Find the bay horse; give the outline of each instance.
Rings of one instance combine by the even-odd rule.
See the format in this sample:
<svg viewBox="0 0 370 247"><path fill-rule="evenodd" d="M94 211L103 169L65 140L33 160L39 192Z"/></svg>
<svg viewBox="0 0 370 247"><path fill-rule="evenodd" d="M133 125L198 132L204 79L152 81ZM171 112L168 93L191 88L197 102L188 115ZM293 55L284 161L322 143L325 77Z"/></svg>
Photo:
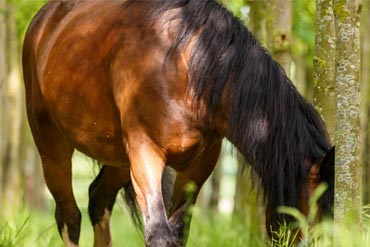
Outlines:
<svg viewBox="0 0 370 247"><path fill-rule="evenodd" d="M94 230L94 246L111 246L109 219L118 192L124 187L131 206L137 205L143 222L146 246L183 246L186 242L190 214L187 210L216 165L224 136L239 149L258 176L266 203L266 227L269 234L284 221L291 221L290 217L277 213L276 208L282 205L294 207L307 214L308 198L319 183L326 182L330 186L318 203L321 215L330 214L333 202L333 154L324 123L312 105L299 94L280 66L241 23L224 6L212 0L54 0L47 3L33 19L26 34L23 49L23 66L29 124L42 161L45 181L55 200L55 217L60 234L65 246L78 246L81 216L72 191L71 178L71 153L76 149L104 164L99 174L89 188L89 214ZM193 199L188 200L186 188L190 180L196 187Z"/></svg>

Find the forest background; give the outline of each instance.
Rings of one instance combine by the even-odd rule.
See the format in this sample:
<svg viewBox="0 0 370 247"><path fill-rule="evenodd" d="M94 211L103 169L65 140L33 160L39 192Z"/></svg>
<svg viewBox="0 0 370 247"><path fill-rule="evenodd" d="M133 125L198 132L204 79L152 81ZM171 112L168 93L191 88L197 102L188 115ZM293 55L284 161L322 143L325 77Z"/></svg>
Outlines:
<svg viewBox="0 0 370 247"><path fill-rule="evenodd" d="M47 1L37 0L0 0L0 226L0 247L3 238L9 238L10 242L17 241L25 246L58 246L59 242L53 218L54 203L46 188L42 173L40 160L31 137L25 112L24 92L21 65L21 48L25 31L34 14ZM323 79L322 67L331 67L328 61L321 59L330 56L331 47L338 43L334 32L330 43L322 43L330 33L330 28L323 31L320 25L331 16L325 12L325 4L332 1L319 0L244 0L222 0L223 4L244 22L260 41L283 66L301 93L310 101L314 103L326 121L333 143L335 143L335 122L338 116L335 105L335 95L339 93L334 81L329 85L330 80ZM225 140L219 163L212 176L204 187L197 201L195 223L190 236L189 245L200 246L195 244L203 241L204 246L220 246L245 246L245 241L254 241L259 244L264 243L264 211L261 202L258 198L258 190L251 185L249 168L244 169L242 158L232 146ZM361 64L360 76L356 82L362 95L358 125L359 132L356 136L361 150L356 153L359 162L353 166L355 183L360 184L361 206L370 204L370 151L370 124L369 117L370 111L370 0L362 0L361 23L361 43L358 61L352 62ZM74 187L79 206L86 212L88 186L99 170L90 159L78 153L74 156ZM129 221L125 207L118 206L118 212L112 222L122 226L122 221ZM140 234L135 233L133 226L128 222L124 238L140 242ZM210 229L221 234L216 239L202 239ZM26 228L32 237L24 236L20 238L17 233ZM226 234L223 230L226 225L236 230ZM82 246L90 245L91 240L82 240ZM122 227L118 228L117 234L122 238ZM85 225L89 224L85 214ZM91 232L91 228L85 227L87 232ZM246 227L251 230L245 232Z"/></svg>

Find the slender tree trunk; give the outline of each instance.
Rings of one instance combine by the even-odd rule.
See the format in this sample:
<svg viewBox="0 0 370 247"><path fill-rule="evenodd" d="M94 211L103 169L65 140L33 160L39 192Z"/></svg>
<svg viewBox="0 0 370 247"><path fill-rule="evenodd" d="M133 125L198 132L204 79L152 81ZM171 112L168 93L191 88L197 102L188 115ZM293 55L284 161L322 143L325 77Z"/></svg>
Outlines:
<svg viewBox="0 0 370 247"><path fill-rule="evenodd" d="M221 180L222 176L222 165L220 164L218 164L214 170L211 178L212 192L210 199L209 205L209 209L213 210L211 211L213 212L217 212L218 210L220 199Z"/></svg>
<svg viewBox="0 0 370 247"><path fill-rule="evenodd" d="M363 150L370 150L370 123L369 119L370 109L370 103L369 99L370 95L370 32L369 34L370 26L370 0L365 0L363 3L364 9L363 7L362 22L362 74L362 96L363 101L362 116L362 122L363 144ZM363 173L363 200L364 204L370 204L370 176L369 178L370 170L370 152L363 152L363 162L364 166Z"/></svg>
<svg viewBox="0 0 370 247"><path fill-rule="evenodd" d="M307 82L308 71L308 67L306 63L306 58L307 54L306 53L302 53L293 56L293 64L295 65L294 74L291 75L291 77L294 82L298 87L299 92L307 98L307 93L309 88L309 84ZM312 82L312 80L308 80L308 82Z"/></svg>
<svg viewBox="0 0 370 247"><path fill-rule="evenodd" d="M262 44L266 46L267 42L267 32L266 28L267 22L266 16L267 4L266 0L247 0L247 5L250 7L249 16L248 28L253 31L253 33L256 37Z"/></svg>
<svg viewBox="0 0 370 247"><path fill-rule="evenodd" d="M292 59L291 57L292 25L293 4L293 0L271 0L270 4L267 6L271 9L268 11L270 16L267 23L267 30L269 39L268 43L268 47L272 54L275 60L277 60L282 66L288 75L290 75L290 68Z"/></svg>
<svg viewBox="0 0 370 247"><path fill-rule="evenodd" d="M6 135L7 132L5 131L6 127L6 108L7 110L6 103L6 90L7 92L6 84L7 72L5 52L6 51L5 46L6 41L5 36L6 32L5 19L5 0L0 0L0 193L3 191L3 166L5 158ZM0 194L0 212L2 211L2 197Z"/></svg>
<svg viewBox="0 0 370 247"><path fill-rule="evenodd" d="M20 67L20 58L18 42L18 38L16 30L15 13L14 3L7 2L6 7L6 58L5 58L9 65L6 81L6 97L7 109L10 109L6 113L5 120L9 125L4 128L7 133L9 141L5 143L5 158L2 165L3 172L2 181L3 190L1 194L3 198L2 200L8 202L2 206L6 205L10 208L5 208L5 210L13 208L20 204L22 195L21 192L21 174L20 159L21 131L23 116L23 100Z"/></svg>
<svg viewBox="0 0 370 247"><path fill-rule="evenodd" d="M317 109L326 123L331 141L333 144L335 139L335 118L332 117L335 115L335 73L336 39L333 6L332 0L316 0L316 38L315 45L314 68L314 94L313 101Z"/></svg>
<svg viewBox="0 0 370 247"><path fill-rule="evenodd" d="M335 194L334 219L337 226L346 220L352 219L357 225L361 225L362 194L361 187L362 170L361 163L361 143L360 104L361 100L360 69L360 52L361 48L360 43L360 0L334 0L334 5L335 27L337 40L336 59L336 87L337 91L336 100L336 145Z"/></svg>

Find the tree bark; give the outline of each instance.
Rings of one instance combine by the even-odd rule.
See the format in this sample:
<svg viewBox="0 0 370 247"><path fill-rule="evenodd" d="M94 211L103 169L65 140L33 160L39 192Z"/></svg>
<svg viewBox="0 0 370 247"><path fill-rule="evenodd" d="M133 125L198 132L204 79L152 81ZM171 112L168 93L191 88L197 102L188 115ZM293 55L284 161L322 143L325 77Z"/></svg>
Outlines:
<svg viewBox="0 0 370 247"><path fill-rule="evenodd" d="M360 104L361 100L360 67L360 53L361 48L360 43L360 15L361 9L360 0L334 0L334 5L335 27L337 40L336 57L336 130L335 187L334 221L337 226L347 220L352 220L357 225L361 225L362 196L361 192L361 178L362 174L361 159L361 143Z"/></svg>
<svg viewBox="0 0 370 247"><path fill-rule="evenodd" d="M370 123L369 119L370 109L370 103L369 99L370 95L370 32L369 34L370 26L370 0L365 0L363 4L364 7L362 17L363 17L361 25L362 25L362 77L362 90L363 107L361 116L362 116L363 149L364 150L370 150ZM364 205L369 204L370 202L370 176L369 178L370 170L370 152L363 152L363 165L364 163L363 172L363 201Z"/></svg>
<svg viewBox="0 0 370 247"><path fill-rule="evenodd" d="M267 23L267 31L270 35L269 36L268 47L271 52L273 57L281 64L288 76L290 76L290 68L292 59L291 56L292 26L293 0L271 0L271 3L268 5L270 9L268 12L270 11Z"/></svg>
<svg viewBox="0 0 370 247"><path fill-rule="evenodd" d="M314 94L313 101L316 108L325 122L328 129L329 134L332 143L334 143L335 137L335 118L332 117L335 115L335 73L336 39L333 6L332 0L316 0L316 34L315 45L314 68Z"/></svg>

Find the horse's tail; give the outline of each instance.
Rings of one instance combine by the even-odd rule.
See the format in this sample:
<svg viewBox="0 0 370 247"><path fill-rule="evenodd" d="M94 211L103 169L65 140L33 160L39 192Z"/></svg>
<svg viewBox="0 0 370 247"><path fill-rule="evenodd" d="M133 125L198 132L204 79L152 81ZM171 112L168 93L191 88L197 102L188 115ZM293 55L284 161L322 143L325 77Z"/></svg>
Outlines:
<svg viewBox="0 0 370 247"><path fill-rule="evenodd" d="M143 223L138 205L133 187L132 182L130 182L125 186L124 187L124 198L134 224L138 229L142 230L143 228Z"/></svg>
<svg viewBox="0 0 370 247"><path fill-rule="evenodd" d="M135 226L142 231L143 229L143 222L138 204L136 198L136 197L132 183L133 182L129 182L124 188L124 198ZM176 176L176 172L170 167L165 167L162 177L162 192L163 198L167 211L169 211L172 205L171 204L174 185L175 180Z"/></svg>

